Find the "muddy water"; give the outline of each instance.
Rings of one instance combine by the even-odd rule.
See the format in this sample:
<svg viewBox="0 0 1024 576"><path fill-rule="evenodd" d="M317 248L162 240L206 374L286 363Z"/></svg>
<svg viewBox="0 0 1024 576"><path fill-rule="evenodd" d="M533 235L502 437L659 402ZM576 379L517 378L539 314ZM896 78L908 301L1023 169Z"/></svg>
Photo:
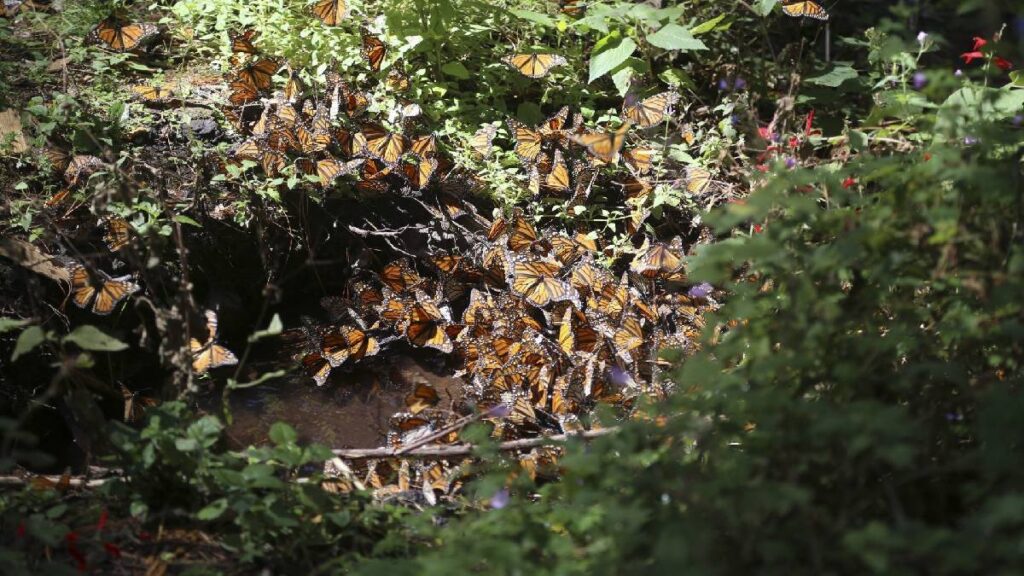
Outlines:
<svg viewBox="0 0 1024 576"><path fill-rule="evenodd" d="M448 376L428 357L403 356L379 360L349 372L335 371L324 387L319 387L309 378L284 378L255 388L233 391L230 396L233 420L226 433L230 448L236 449L269 442L268 433L271 424L280 421L294 426L302 443L316 442L332 448L370 448L384 445L391 416L405 409L405 399L419 383L435 387L442 399L439 409L457 410L462 394L462 380ZM203 409L220 414L218 402L210 402Z"/></svg>

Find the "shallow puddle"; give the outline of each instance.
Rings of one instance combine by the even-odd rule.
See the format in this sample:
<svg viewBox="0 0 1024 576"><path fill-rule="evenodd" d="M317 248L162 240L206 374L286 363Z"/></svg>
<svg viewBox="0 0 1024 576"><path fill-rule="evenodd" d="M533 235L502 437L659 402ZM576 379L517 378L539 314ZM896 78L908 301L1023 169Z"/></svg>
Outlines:
<svg viewBox="0 0 1024 576"><path fill-rule="evenodd" d="M429 358L396 357L377 361L350 372L336 371L324 387L319 387L309 378L291 377L273 381L255 388L235 391L230 395L232 422L226 431L229 447L235 449L269 442L268 433L270 426L277 421L288 423L296 430L302 443L314 442L333 448L371 448L385 445L391 416L406 409L406 398L418 384L427 384L435 388L442 398L441 407L456 410L462 396L462 380L441 374L435 369L427 368L432 364ZM206 411L220 415L219 397L203 406Z"/></svg>

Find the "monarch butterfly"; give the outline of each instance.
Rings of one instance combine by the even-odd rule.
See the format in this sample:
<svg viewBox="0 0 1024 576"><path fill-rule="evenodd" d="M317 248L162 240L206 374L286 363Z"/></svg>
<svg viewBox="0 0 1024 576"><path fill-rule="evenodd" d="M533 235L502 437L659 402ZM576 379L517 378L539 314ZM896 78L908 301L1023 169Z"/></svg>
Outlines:
<svg viewBox="0 0 1024 576"><path fill-rule="evenodd" d="M130 390L123 384L119 384L120 389L124 400L124 414L123 418L124 422L129 423L137 422L142 419L145 409L157 405L157 399L141 396L137 393Z"/></svg>
<svg viewBox="0 0 1024 576"><path fill-rule="evenodd" d="M326 384L327 379L331 372L332 368L329 362L318 352L314 352L303 356L301 361L305 372L308 376L312 377L318 386L322 386Z"/></svg>
<svg viewBox="0 0 1024 576"><path fill-rule="evenodd" d="M487 158L493 149L493 140L497 131L497 126L493 124L488 124L480 128L470 139L469 144L475 158L479 160Z"/></svg>
<svg viewBox="0 0 1024 576"><path fill-rule="evenodd" d="M206 342L201 342L196 338L191 338L189 344L193 359L192 364L193 372L200 375L205 373L211 369L226 366L238 364L236 356L228 349L216 343L218 324L217 314L211 310L207 310L204 314L206 319L207 337Z"/></svg>
<svg viewBox="0 0 1024 576"><path fill-rule="evenodd" d="M631 236L636 234L640 231L643 224L651 214L650 210L638 205L631 210L629 219L625 223L626 232Z"/></svg>
<svg viewBox="0 0 1024 576"><path fill-rule="evenodd" d="M325 24L329 26L336 26L347 15L348 7L346 0L319 0L312 8L313 14Z"/></svg>
<svg viewBox="0 0 1024 576"><path fill-rule="evenodd" d="M631 290L625 274L618 283L613 280L602 284L599 290L594 290L592 295L588 300L587 305L588 311L596 311L603 318L616 323L627 308L631 295Z"/></svg>
<svg viewBox="0 0 1024 576"><path fill-rule="evenodd" d="M71 268L70 272L72 300L78 308L87 309L92 302L92 312L99 315L109 315L119 303L130 295L139 290L138 286L128 280L130 276L115 278L102 277L102 284L99 289L95 287L89 274L85 267L79 264L74 264Z"/></svg>
<svg viewBox="0 0 1024 576"><path fill-rule="evenodd" d="M426 187L438 167L438 161L434 158L426 158L418 157L414 162L403 162L402 169L407 181L414 190L420 190Z"/></svg>
<svg viewBox="0 0 1024 576"><path fill-rule="evenodd" d="M633 172L642 174L648 172L653 168L652 159L654 154L654 150L647 148L634 148L622 153L623 158L627 165L631 168Z"/></svg>
<svg viewBox="0 0 1024 576"><path fill-rule="evenodd" d="M685 167L684 180L687 191L692 194L700 194L706 190L711 184L711 173L706 169L699 167Z"/></svg>
<svg viewBox="0 0 1024 576"><path fill-rule="evenodd" d="M530 250L535 250L540 252L544 252L550 248L550 244L545 240L539 239L536 229L522 214L518 214L513 218L512 225L512 230L507 243L509 248L515 252L520 252Z"/></svg>
<svg viewBox="0 0 1024 576"><path fill-rule="evenodd" d="M277 59L264 58L253 62L236 71L236 78L248 84L255 89L261 91L271 88L274 74L282 67L280 63Z"/></svg>
<svg viewBox="0 0 1024 576"><path fill-rule="evenodd" d="M515 54L504 57L502 61L525 76L534 79L541 78L547 75L552 68L567 64L566 59L560 55L552 54L524 53L526 54Z"/></svg>
<svg viewBox="0 0 1024 576"><path fill-rule="evenodd" d="M333 367L338 367L347 360L358 361L365 357L377 355L381 349L378 340L369 336L363 331L357 328L346 326L341 326L330 332L323 338L321 354Z"/></svg>
<svg viewBox="0 0 1024 576"><path fill-rule="evenodd" d="M440 402L440 397L436 389L426 384L420 383L415 386L412 393L406 396L405 403L409 411L414 415L426 409L434 406Z"/></svg>
<svg viewBox="0 0 1024 576"><path fill-rule="evenodd" d="M229 36L231 44L231 49L232 53L241 53L255 55L258 51L253 43L255 39L259 36L259 32L254 29L247 29L240 33L230 33Z"/></svg>
<svg viewBox="0 0 1024 576"><path fill-rule="evenodd" d="M550 239L555 258L564 264L567 264L575 261L577 257L591 249L577 240L569 237L563 234L555 234ZM596 245L588 242L588 244L592 246L596 249Z"/></svg>
<svg viewBox="0 0 1024 576"><path fill-rule="evenodd" d="M658 242L651 245L648 239L630 265L630 270L647 278L652 278L662 275L669 275L677 272L682 268L683 264L681 255L682 249L681 239L677 237L669 244Z"/></svg>
<svg viewBox="0 0 1024 576"><path fill-rule="evenodd" d="M372 99L368 93L357 90L351 89L347 84L343 84L341 90L345 103L345 112L350 118L354 118L363 114L369 107L372 103Z"/></svg>
<svg viewBox="0 0 1024 576"><path fill-rule="evenodd" d="M147 39L158 33L158 29L155 25L147 23L130 23L112 15L95 26L90 34L91 38L102 43L112 50L118 52L125 52L135 50Z"/></svg>
<svg viewBox="0 0 1024 576"><path fill-rule="evenodd" d="M510 118L508 121L509 128L515 140L515 144L514 151L523 164L529 164L534 162L541 153L542 137L541 133L530 128L518 121Z"/></svg>
<svg viewBox="0 0 1024 576"><path fill-rule="evenodd" d="M537 129L545 139L561 139L563 131L566 125L568 118L569 110L569 106L564 106L555 114L543 122Z"/></svg>
<svg viewBox="0 0 1024 576"><path fill-rule="evenodd" d="M138 85L130 87L132 91L143 100L153 102L159 102L167 100L174 95L173 90L147 85Z"/></svg>
<svg viewBox="0 0 1024 576"><path fill-rule="evenodd" d="M36 150L39 154L46 159L49 168L55 173L64 173L66 170L71 160L69 153L60 148L52 146L46 146Z"/></svg>
<svg viewBox="0 0 1024 576"><path fill-rule="evenodd" d="M599 286L611 282L611 277L606 269L597 265L589 254L585 254L583 258L574 267L570 275L570 283L578 290L582 292L592 292Z"/></svg>
<svg viewBox="0 0 1024 576"><path fill-rule="evenodd" d="M404 135L387 131L378 124L368 124L363 125L361 132L366 139L365 149L372 156L390 165L396 164L399 159L408 147L409 141Z"/></svg>
<svg viewBox="0 0 1024 576"><path fill-rule="evenodd" d="M104 163L98 157L90 155L75 155L70 160L64 172L64 180L71 187L75 186L103 167Z"/></svg>
<svg viewBox="0 0 1024 576"><path fill-rule="evenodd" d="M436 155L437 151L437 145L436 136L433 134L429 134L417 137L413 139L410 146L412 152L424 158L430 158Z"/></svg>
<svg viewBox="0 0 1024 576"><path fill-rule="evenodd" d="M103 238L109 249L113 252L117 252L123 248L129 243L130 239L129 233L130 227L127 221L122 218L115 216L105 219L106 228Z"/></svg>
<svg viewBox="0 0 1024 576"><path fill-rule="evenodd" d="M631 353L641 347L644 343L645 339L640 321L635 317L631 315L627 315L621 321L620 325L611 332L611 337L618 355L626 361L631 361Z"/></svg>
<svg viewBox="0 0 1024 576"><path fill-rule="evenodd" d="M283 90L283 96L285 101L291 103L297 101L302 94L303 88L301 81L296 73L290 72L289 74Z"/></svg>
<svg viewBox="0 0 1024 576"><path fill-rule="evenodd" d="M575 161L573 170L576 183L572 196L569 201L569 206L581 205L585 203L591 191L593 184L596 180L597 172L585 167L584 163Z"/></svg>
<svg viewBox="0 0 1024 576"><path fill-rule="evenodd" d="M320 152L326 149L331 142L330 134L326 132L312 131L303 126L298 126L294 132L294 138L290 144L296 147L299 153L308 155Z"/></svg>
<svg viewBox="0 0 1024 576"><path fill-rule="evenodd" d="M411 82L408 76L403 72L393 67L389 72L386 78L386 85L393 90L399 92L407 92L411 87Z"/></svg>
<svg viewBox="0 0 1024 576"><path fill-rule="evenodd" d="M538 166L531 166L528 178L527 189L532 195L536 196L540 194L541 188L541 174Z"/></svg>
<svg viewBox="0 0 1024 576"><path fill-rule="evenodd" d="M407 339L412 345L419 347L430 347L445 353L451 353L453 349L453 344L448 334L444 329L444 325L448 319L442 310L421 292L417 292L416 303L412 305L407 317L404 322L404 332Z"/></svg>
<svg viewBox="0 0 1024 576"><path fill-rule="evenodd" d="M547 175L544 181L545 187L559 193L568 191L570 187L570 175L568 167L563 158L561 150L556 150L551 170Z"/></svg>
<svg viewBox="0 0 1024 576"><path fill-rule="evenodd" d="M411 267L407 258L402 258L385 266L380 274L380 278L383 283L394 292L401 293L408 291L418 286L423 282L423 278Z"/></svg>
<svg viewBox="0 0 1024 576"><path fill-rule="evenodd" d="M328 158L316 160L305 158L301 158L296 163L297 167L302 173L311 175L316 174L319 179L321 186L326 187L330 185L337 177L349 174L355 171L365 161L362 159L357 159L346 162L341 162L333 158Z"/></svg>
<svg viewBox="0 0 1024 576"><path fill-rule="evenodd" d="M649 180L634 176L627 176L625 180L619 183L623 190L627 200L638 199L645 199L653 189L653 186Z"/></svg>
<svg viewBox="0 0 1024 576"><path fill-rule="evenodd" d="M380 70L384 58L387 52L387 45L378 37L371 34L364 29L362 32L362 54L367 61L372 71L376 72Z"/></svg>
<svg viewBox="0 0 1024 576"><path fill-rule="evenodd" d="M783 4L782 9L785 14L792 17L806 17L824 21L829 20L829 14L822 6L815 2L809 0L807 1L797 2L789 4Z"/></svg>
<svg viewBox="0 0 1024 576"><path fill-rule="evenodd" d="M543 308L552 302L565 301L578 302L578 296L574 288L568 283L556 277L562 272L562 265L554 260L535 260L517 259L510 260L509 279L510 288L513 294L522 298L527 302L539 308Z"/></svg>
<svg viewBox="0 0 1024 576"><path fill-rule="evenodd" d="M392 168L377 160L371 159L363 163L362 179L356 183L356 189L361 192L379 193L388 190L388 183L383 179L392 172Z"/></svg>
<svg viewBox="0 0 1024 576"><path fill-rule="evenodd" d="M453 221L470 213L466 208L466 202L459 198L453 195L442 192L437 195L437 202L443 214Z"/></svg>
<svg viewBox="0 0 1024 576"><path fill-rule="evenodd" d="M662 122L668 115L673 105L679 101L679 95L671 91L665 91L642 100L633 93L627 94L623 104L622 111L624 116L642 128L649 128Z"/></svg>
<svg viewBox="0 0 1024 576"><path fill-rule="evenodd" d="M581 135L569 135L572 141L586 148L589 154L605 163L613 163L617 159L619 151L625 140L625 135L632 125L632 120L627 120L619 129L613 132L599 132Z"/></svg>
<svg viewBox="0 0 1024 576"><path fill-rule="evenodd" d="M237 79L230 82L229 86L231 93L228 98L229 103L235 106L241 106L255 101L260 98L260 91L244 80Z"/></svg>

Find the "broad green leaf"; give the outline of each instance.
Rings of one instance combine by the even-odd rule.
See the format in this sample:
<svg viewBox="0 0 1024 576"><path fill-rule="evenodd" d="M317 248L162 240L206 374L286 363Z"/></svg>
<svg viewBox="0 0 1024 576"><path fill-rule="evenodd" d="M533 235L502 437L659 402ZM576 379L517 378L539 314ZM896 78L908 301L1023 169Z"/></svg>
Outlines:
<svg viewBox="0 0 1024 576"><path fill-rule="evenodd" d="M174 221L184 224L190 225L195 227L202 228L202 225L193 219L185 215L179 214L174 216Z"/></svg>
<svg viewBox="0 0 1024 576"><path fill-rule="evenodd" d="M30 352L45 340L45 334L40 326L31 326L22 332L19 336L16 342L15 348L12 354L11 361L15 361L21 356Z"/></svg>
<svg viewBox="0 0 1024 576"><path fill-rule="evenodd" d="M703 42L693 37L690 31L676 24L670 23L663 27L654 34L647 36L647 41L653 45L668 50L678 50L682 51L701 50L707 49Z"/></svg>
<svg viewBox="0 0 1024 576"><path fill-rule="evenodd" d="M768 16L779 2L779 0L760 0L753 6L756 12L763 17Z"/></svg>
<svg viewBox="0 0 1024 576"><path fill-rule="evenodd" d="M844 82L856 78L858 75L857 71L848 65L842 64L836 64L829 71L817 76L806 79L806 83L834 88L839 86Z"/></svg>
<svg viewBox="0 0 1024 576"><path fill-rule="evenodd" d="M106 334L94 326L90 325L85 325L77 328L63 338L63 342L69 342L75 344L85 350L98 351L115 352L127 349L128 345Z"/></svg>
<svg viewBox="0 0 1024 576"><path fill-rule="evenodd" d="M659 78L671 86L676 87L685 87L693 89L696 89L696 85L688 74L684 71L678 68L670 68L659 74Z"/></svg>
<svg viewBox="0 0 1024 576"><path fill-rule="evenodd" d="M226 498L221 498L216 500L199 511L196 516L198 520L205 521L213 520L221 516L228 509L228 502Z"/></svg>
<svg viewBox="0 0 1024 576"><path fill-rule="evenodd" d="M469 70L460 62L453 61L445 64L441 67L441 71L445 74L460 79L465 80L470 78Z"/></svg>
<svg viewBox="0 0 1024 576"><path fill-rule="evenodd" d="M725 18L726 14L724 13L712 19L704 22L689 30L692 35L697 35L706 33L715 30L717 25Z"/></svg>
<svg viewBox="0 0 1024 576"><path fill-rule="evenodd" d="M588 84L611 71L621 64L634 53L637 47L636 43L631 38L626 38L621 40L618 44L612 46L600 53L591 57Z"/></svg>
<svg viewBox="0 0 1024 576"><path fill-rule="evenodd" d="M509 11L517 17L526 20L548 27L553 27L556 25L556 21L548 15L528 10L517 9L513 9Z"/></svg>
<svg viewBox="0 0 1024 576"><path fill-rule="evenodd" d="M29 322L27 320L23 320L4 317L0 317L0 334L2 334L15 329L25 325Z"/></svg>
<svg viewBox="0 0 1024 576"><path fill-rule="evenodd" d="M296 431L289 425L283 422L276 422L270 427L269 434L270 439L277 445L288 444L292 444L296 442L298 438Z"/></svg>

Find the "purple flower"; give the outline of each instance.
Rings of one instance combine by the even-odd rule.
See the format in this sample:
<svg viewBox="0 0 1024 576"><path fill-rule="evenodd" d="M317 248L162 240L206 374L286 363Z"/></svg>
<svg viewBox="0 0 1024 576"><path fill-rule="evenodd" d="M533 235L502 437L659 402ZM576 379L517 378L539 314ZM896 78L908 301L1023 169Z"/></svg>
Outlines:
<svg viewBox="0 0 1024 576"><path fill-rule="evenodd" d="M792 157L786 157L785 162L785 164L786 168L790 169L794 168L797 164L797 161Z"/></svg>
<svg viewBox="0 0 1024 576"><path fill-rule="evenodd" d="M979 142L978 138L977 138L973 136L964 136L963 141L964 145L971 146L975 145Z"/></svg>
<svg viewBox="0 0 1024 576"><path fill-rule="evenodd" d="M963 75L963 71L961 69L957 69L954 73L954 76L959 78L960 77Z"/></svg>
<svg viewBox="0 0 1024 576"><path fill-rule="evenodd" d="M920 90L925 87L928 83L928 79L926 75L922 72L918 71L913 74L912 81L913 85L916 90Z"/></svg>
<svg viewBox="0 0 1024 576"><path fill-rule="evenodd" d="M730 116L730 121L732 126L734 127L739 126L740 122L740 118L738 115L734 114Z"/></svg>
<svg viewBox="0 0 1024 576"><path fill-rule="evenodd" d="M713 289L713 287L710 283L704 282L690 288L687 293L688 296L692 298L703 299L708 297Z"/></svg>
<svg viewBox="0 0 1024 576"><path fill-rule="evenodd" d="M729 86L728 82L725 78L721 78L723 79L720 79L717 85L718 89L722 91L727 90Z"/></svg>
<svg viewBox="0 0 1024 576"><path fill-rule="evenodd" d="M494 509L501 509L507 506L510 500L510 495L507 489L501 489L494 494L490 500L490 507Z"/></svg>
<svg viewBox="0 0 1024 576"><path fill-rule="evenodd" d="M1020 127L1023 123L1024 125L1024 115L1020 114L1016 114L1011 121L1014 127Z"/></svg>
<svg viewBox="0 0 1024 576"><path fill-rule="evenodd" d="M743 90L746 88L747 84L744 78L738 76L734 81L733 88L736 90Z"/></svg>
<svg viewBox="0 0 1024 576"><path fill-rule="evenodd" d="M608 370L608 377L612 384L618 387L626 387L635 385L635 382L631 375L625 370L617 366L611 366Z"/></svg>
<svg viewBox="0 0 1024 576"><path fill-rule="evenodd" d="M920 31L917 36L917 40L919 44L919 45L923 47L928 38L928 34L924 31Z"/></svg>

